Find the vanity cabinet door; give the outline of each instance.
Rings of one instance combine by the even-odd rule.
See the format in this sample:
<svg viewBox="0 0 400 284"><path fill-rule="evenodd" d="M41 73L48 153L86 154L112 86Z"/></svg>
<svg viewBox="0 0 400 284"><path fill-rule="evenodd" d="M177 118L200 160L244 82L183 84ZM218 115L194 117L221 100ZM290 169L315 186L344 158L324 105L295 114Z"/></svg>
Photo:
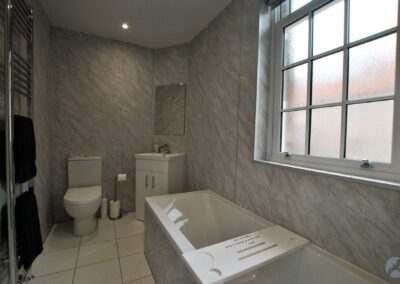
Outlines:
<svg viewBox="0 0 400 284"><path fill-rule="evenodd" d="M168 194L168 185L167 174L165 173L157 172L153 172L151 178L151 184L152 192L152 196L160 195L164 195Z"/></svg>
<svg viewBox="0 0 400 284"><path fill-rule="evenodd" d="M154 173L147 171L137 170L136 173L136 196L135 200L136 210L136 219L143 221L144 221L145 198L152 195L152 174Z"/></svg>

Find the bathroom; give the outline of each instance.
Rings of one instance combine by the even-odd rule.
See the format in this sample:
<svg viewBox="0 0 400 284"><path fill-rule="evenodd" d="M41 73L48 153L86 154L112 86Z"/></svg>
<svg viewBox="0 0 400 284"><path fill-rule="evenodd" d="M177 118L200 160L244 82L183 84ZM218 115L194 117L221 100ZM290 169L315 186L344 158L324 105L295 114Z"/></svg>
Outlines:
<svg viewBox="0 0 400 284"><path fill-rule="evenodd" d="M397 92L400 81L397 73L399 0L190 0L185 1L135 0L100 1L2 0L0 4L0 71L0 116L3 148L0 167L1 237L0 283L108 284L179 283L327 283L400 283L400 195L399 160L400 106ZM13 181L17 167L17 120L14 115L31 118L34 131L36 173L23 183ZM29 230L27 243L32 242L35 230L38 251L27 265L20 264L19 197L28 194L36 200L37 208L34 230ZM224 247L234 248L237 242L254 238L264 240L238 251L249 254L236 263L224 254ZM83 208L88 196L96 201L82 223L71 206ZM31 78L23 87L12 78L14 68ZM11 55L23 51L27 53L22 64ZM25 33L31 36L30 40L19 36ZM296 241L284 245L286 238ZM142 190L152 188L152 195Z"/></svg>

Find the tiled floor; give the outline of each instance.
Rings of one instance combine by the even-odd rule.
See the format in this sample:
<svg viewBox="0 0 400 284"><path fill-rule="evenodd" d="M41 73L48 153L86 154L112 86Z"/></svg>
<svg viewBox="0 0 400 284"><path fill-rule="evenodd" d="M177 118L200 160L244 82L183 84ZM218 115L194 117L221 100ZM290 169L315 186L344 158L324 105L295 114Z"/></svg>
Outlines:
<svg viewBox="0 0 400 284"><path fill-rule="evenodd" d="M134 213L128 213L121 219L116 221L99 219L99 225L97 231L91 235L80 238L72 235L72 223L66 223L56 224L45 241L43 253L36 259L32 267L32 273L36 278L30 283L37 284L125 284L148 284L155 283L144 254L144 224L135 219Z"/></svg>

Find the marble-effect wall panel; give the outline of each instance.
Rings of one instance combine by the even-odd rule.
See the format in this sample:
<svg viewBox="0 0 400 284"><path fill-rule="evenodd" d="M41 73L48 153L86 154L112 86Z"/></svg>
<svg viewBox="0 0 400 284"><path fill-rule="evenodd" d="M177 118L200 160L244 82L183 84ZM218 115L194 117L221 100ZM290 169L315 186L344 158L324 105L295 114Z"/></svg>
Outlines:
<svg viewBox="0 0 400 284"><path fill-rule="evenodd" d="M400 192L388 189L369 186L343 180L260 164L253 161L253 149L256 97L257 89L258 37L260 0L235 0L202 33L191 42L188 99L188 132L186 142L188 153L188 171L189 189L194 190L209 188L263 217L288 228L309 239L314 243L342 258L390 282L397 283L392 279L388 279L384 270L385 261L390 257L400 255ZM268 89L268 80L264 80L263 86ZM267 107L262 110L266 116Z"/></svg>
<svg viewBox="0 0 400 284"><path fill-rule="evenodd" d="M33 100L35 133L37 152L37 158L36 163L38 172L35 181L35 193L37 200L43 241L49 232L54 222L53 213L53 198L52 175L52 104L51 81L51 59L50 50L51 46L50 31L51 30L50 23L44 10L39 0L33 0L32 5L35 11L34 32L34 88L33 92L34 96Z"/></svg>
<svg viewBox="0 0 400 284"><path fill-rule="evenodd" d="M189 87L188 77L189 73L189 45L179 45L155 50L154 57L154 86L167 85L178 83L185 83L187 88ZM186 127L184 135L159 135L155 134L153 138L153 143L168 144L172 152L178 152L185 153L186 151L185 143L187 127ZM186 105L188 98L188 92L186 92ZM185 125L187 125L187 116L185 116L186 121Z"/></svg>
<svg viewBox="0 0 400 284"><path fill-rule="evenodd" d="M190 47L190 65L187 107L188 126L187 130L188 174L188 186L192 189L211 189L230 200L234 200L237 138L237 114L239 91L240 57L241 27L241 19L240 15L242 7L241 1L235 1L226 8L215 20L192 41Z"/></svg>
<svg viewBox="0 0 400 284"><path fill-rule="evenodd" d="M53 108L54 112L53 151L54 175L53 179L55 210L55 217L58 222L68 218L62 204L63 196L67 188L67 157L78 155L94 155L103 157L103 187L109 199L113 197L114 187L114 177L119 173L128 173L128 182L118 183L118 194L123 211L134 211L134 187L135 179L134 154L150 151L153 129L152 109L153 103L153 50L80 33L73 32L53 27L52 32L53 88L54 93Z"/></svg>
<svg viewBox="0 0 400 284"><path fill-rule="evenodd" d="M168 284L193 284L197 283L193 277L187 266L182 260L182 256L178 254L177 250L166 235L165 230L156 219L157 218L146 203L145 210L145 217L146 215L145 224L145 254L154 277L157 283Z"/></svg>

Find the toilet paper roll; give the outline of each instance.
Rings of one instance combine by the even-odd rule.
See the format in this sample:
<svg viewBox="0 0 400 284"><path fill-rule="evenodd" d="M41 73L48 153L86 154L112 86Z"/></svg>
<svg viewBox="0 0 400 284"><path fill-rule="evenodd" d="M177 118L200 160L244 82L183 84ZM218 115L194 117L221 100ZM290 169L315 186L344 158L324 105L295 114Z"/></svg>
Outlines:
<svg viewBox="0 0 400 284"><path fill-rule="evenodd" d="M119 218L120 214L120 201L118 200L116 201L110 201L110 218L115 219Z"/></svg>
<svg viewBox="0 0 400 284"><path fill-rule="evenodd" d="M127 174L118 174L117 177L117 181L126 181L127 177Z"/></svg>
<svg viewBox="0 0 400 284"><path fill-rule="evenodd" d="M101 209L101 217L102 219L106 219L107 218L108 204L108 200L107 198L103 198L102 200Z"/></svg>

